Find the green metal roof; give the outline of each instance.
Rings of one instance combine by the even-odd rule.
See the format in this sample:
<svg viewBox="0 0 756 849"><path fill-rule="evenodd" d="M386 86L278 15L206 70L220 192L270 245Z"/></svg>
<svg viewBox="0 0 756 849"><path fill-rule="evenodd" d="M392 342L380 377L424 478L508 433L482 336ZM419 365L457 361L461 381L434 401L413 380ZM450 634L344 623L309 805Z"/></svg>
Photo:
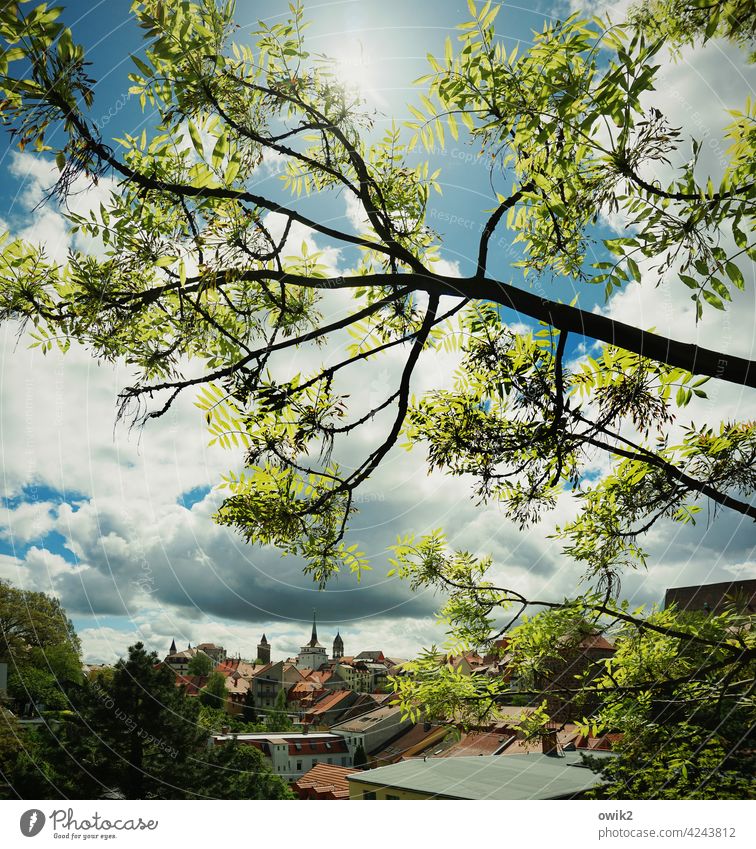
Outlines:
<svg viewBox="0 0 756 849"><path fill-rule="evenodd" d="M567 798L587 790L601 782L600 776L583 766L580 753L568 751L562 758L540 754L414 759L348 776L349 781L358 784L366 783L445 798L464 799L520 800L539 800ZM592 751L591 755L601 755Z"/></svg>

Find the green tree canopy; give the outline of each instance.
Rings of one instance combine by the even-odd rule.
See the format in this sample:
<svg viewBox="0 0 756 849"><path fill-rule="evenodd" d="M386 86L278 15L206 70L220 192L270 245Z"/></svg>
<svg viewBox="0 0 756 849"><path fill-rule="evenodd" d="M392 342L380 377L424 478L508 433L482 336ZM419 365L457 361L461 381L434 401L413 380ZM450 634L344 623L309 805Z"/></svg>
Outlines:
<svg viewBox="0 0 756 849"><path fill-rule="evenodd" d="M225 708L227 698L226 679L222 673L216 671L211 673L208 678L207 682L200 692L199 699L202 704L212 708L221 709Z"/></svg>
<svg viewBox="0 0 756 849"><path fill-rule="evenodd" d="M80 641L69 618L57 599L45 593L19 589L0 579L0 659L8 662L8 694L21 705L29 703L52 710L66 708L66 688L72 683L78 683L82 678Z"/></svg>
<svg viewBox="0 0 756 849"><path fill-rule="evenodd" d="M18 589L0 578L0 658L8 661L10 667L32 664L37 666L49 665L50 671L71 680L75 680L81 675L80 660L81 646L72 623L57 599L42 592Z"/></svg>
<svg viewBox="0 0 756 849"><path fill-rule="evenodd" d="M187 669L188 675L203 676L208 676L212 672L214 664L211 658L202 651L198 651L190 660Z"/></svg>
<svg viewBox="0 0 756 849"><path fill-rule="evenodd" d="M282 687L278 693L273 707L267 714L265 718L265 726L267 731L274 732L282 732L291 730L293 725L288 715L287 708L288 706L286 689Z"/></svg>
<svg viewBox="0 0 756 849"><path fill-rule="evenodd" d="M85 682L71 697L73 710L61 715L57 724L41 731L25 730L17 736L15 749L8 737L14 730L11 717L0 726L0 767L12 797L88 799L114 795L132 799L159 798L290 798L285 782L273 773L259 752L232 746L209 747L209 730L199 720L200 706L197 699L188 697L175 684L174 674L158 661L157 653L147 653L140 642L129 648L128 658L119 661L112 677Z"/></svg>
<svg viewBox="0 0 756 849"><path fill-rule="evenodd" d="M245 723L251 724L256 723L258 718L257 713L253 689L251 688L246 691L242 712L242 718Z"/></svg>

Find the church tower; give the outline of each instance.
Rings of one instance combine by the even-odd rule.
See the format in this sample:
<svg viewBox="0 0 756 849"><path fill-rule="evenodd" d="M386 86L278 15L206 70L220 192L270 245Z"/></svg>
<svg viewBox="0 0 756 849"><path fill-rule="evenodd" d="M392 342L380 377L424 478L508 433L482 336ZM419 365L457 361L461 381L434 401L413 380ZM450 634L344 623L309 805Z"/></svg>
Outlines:
<svg viewBox="0 0 756 849"><path fill-rule="evenodd" d="M297 659L297 667L301 669L319 669L321 665L326 664L328 660L326 650L318 641L315 611L313 612L313 622L311 639L307 644L301 647Z"/></svg>
<svg viewBox="0 0 756 849"><path fill-rule="evenodd" d="M260 642L257 647L257 658L261 660L264 663L270 663L271 651L270 645L264 633Z"/></svg>
<svg viewBox="0 0 756 849"><path fill-rule="evenodd" d="M344 654L344 646L343 641L338 631L333 644L333 659L338 660L342 658Z"/></svg>

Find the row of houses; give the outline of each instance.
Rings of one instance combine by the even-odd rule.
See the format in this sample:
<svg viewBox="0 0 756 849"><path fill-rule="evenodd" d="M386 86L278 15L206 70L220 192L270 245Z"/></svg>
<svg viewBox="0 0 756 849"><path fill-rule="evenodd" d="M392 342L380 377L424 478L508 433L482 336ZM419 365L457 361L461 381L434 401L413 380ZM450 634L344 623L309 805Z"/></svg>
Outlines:
<svg viewBox="0 0 756 849"><path fill-rule="evenodd" d="M557 726L536 744L525 741L515 727L528 708L504 708L504 719L488 727L461 732L453 726L425 722L413 723L397 707L386 705L336 724L327 731L312 731L250 734L219 734L212 737L212 745L224 745L231 741L258 748L275 773L291 783L296 794L303 799L462 798L573 798L586 792L598 780L589 769L578 775L564 767L581 765L581 753L607 755L616 735L586 739L574 725ZM471 761L477 778L471 785L467 780ZM500 780L506 775L513 786L504 789ZM514 779L521 770L527 773L528 781ZM454 774L463 783L458 787L448 778Z"/></svg>

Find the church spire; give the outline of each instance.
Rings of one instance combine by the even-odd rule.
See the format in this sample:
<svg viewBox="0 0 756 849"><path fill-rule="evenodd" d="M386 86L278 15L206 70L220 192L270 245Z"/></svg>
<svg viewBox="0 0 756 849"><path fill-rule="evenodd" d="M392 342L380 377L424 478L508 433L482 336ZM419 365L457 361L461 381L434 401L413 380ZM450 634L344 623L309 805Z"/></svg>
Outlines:
<svg viewBox="0 0 756 849"><path fill-rule="evenodd" d="M316 611L314 608L313 613L313 622L312 633L310 643L311 646L318 646L318 641L316 623Z"/></svg>
<svg viewBox="0 0 756 849"><path fill-rule="evenodd" d="M177 651L175 641L175 639L173 639L169 650L169 654L175 654Z"/></svg>

